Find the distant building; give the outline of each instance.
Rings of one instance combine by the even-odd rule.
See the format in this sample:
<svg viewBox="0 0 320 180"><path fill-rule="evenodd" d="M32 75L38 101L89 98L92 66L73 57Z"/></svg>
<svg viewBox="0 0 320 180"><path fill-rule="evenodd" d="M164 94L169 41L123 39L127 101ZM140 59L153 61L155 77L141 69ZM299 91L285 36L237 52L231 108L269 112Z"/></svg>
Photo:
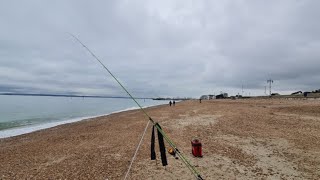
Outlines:
<svg viewBox="0 0 320 180"><path fill-rule="evenodd" d="M215 96L213 95L208 95L208 99L211 100L211 99L215 99Z"/></svg>
<svg viewBox="0 0 320 180"><path fill-rule="evenodd" d="M223 94L218 94L220 95L216 95L216 99L224 99L224 98Z"/></svg>
<svg viewBox="0 0 320 180"><path fill-rule="evenodd" d="M203 100L208 100L209 98L209 96L207 95L203 95L199 98Z"/></svg>
<svg viewBox="0 0 320 180"><path fill-rule="evenodd" d="M238 95L240 94L236 95L236 98L242 98L242 95Z"/></svg>
<svg viewBox="0 0 320 180"><path fill-rule="evenodd" d="M302 94L302 91L298 91L291 94L292 95L298 95Z"/></svg>
<svg viewBox="0 0 320 180"><path fill-rule="evenodd" d="M228 98L228 93L222 93L218 95L213 95L211 94L207 95L203 95L199 98L205 100L220 99Z"/></svg>
<svg viewBox="0 0 320 180"><path fill-rule="evenodd" d="M216 99L223 99L228 98L228 93L222 93L220 94L215 96Z"/></svg>
<svg viewBox="0 0 320 180"><path fill-rule="evenodd" d="M277 96L281 94L278 93L272 93L271 96Z"/></svg>

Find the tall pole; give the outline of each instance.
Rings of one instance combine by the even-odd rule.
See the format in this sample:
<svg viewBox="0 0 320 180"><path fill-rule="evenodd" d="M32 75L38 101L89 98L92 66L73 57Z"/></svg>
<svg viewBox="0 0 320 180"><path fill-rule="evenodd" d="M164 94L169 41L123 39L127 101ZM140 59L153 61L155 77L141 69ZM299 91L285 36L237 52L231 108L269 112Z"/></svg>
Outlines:
<svg viewBox="0 0 320 180"><path fill-rule="evenodd" d="M270 97L271 95L271 86L273 85L270 85L274 82L272 81L274 80L270 79L266 81L268 82L266 83L269 83L269 87Z"/></svg>
<svg viewBox="0 0 320 180"><path fill-rule="evenodd" d="M242 87L242 97L243 95L243 91L244 93L243 88L243 84Z"/></svg>

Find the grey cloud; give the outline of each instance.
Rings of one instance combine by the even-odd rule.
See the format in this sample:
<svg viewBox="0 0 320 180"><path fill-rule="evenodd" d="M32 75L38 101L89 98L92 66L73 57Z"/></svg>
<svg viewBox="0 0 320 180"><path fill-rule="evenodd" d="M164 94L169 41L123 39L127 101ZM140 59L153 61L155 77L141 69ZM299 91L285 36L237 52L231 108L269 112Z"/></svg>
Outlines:
<svg viewBox="0 0 320 180"><path fill-rule="evenodd" d="M0 77L1 91L19 90L30 92L70 92L78 94L125 95L114 81L73 38L69 36L68 32L74 33L88 46L135 95L193 96L197 97L201 94L225 91L232 93L238 93L242 86L254 94L262 94L268 78L274 79L275 91L285 92L318 89L320 63L319 58L320 38L319 34L320 26L317 22L319 1L293 1L289 0L264 2L254 1L164 1L157 2L141 1L134 2L121 0L113 1L61 1L47 2L34 0L26 2L0 2Z"/></svg>

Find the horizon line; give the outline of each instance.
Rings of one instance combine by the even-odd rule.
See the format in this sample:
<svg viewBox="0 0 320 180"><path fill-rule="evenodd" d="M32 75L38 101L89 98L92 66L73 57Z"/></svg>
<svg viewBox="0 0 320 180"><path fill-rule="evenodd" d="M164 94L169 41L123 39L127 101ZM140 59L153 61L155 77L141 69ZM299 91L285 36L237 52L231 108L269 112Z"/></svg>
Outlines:
<svg viewBox="0 0 320 180"><path fill-rule="evenodd" d="M56 94L38 93L0 93L0 95L8 95L15 96L13 95L20 96L38 96L55 97L68 97L85 98L115 98L126 99L130 99L130 97L122 96L103 95L81 95L63 94ZM149 97L134 97L137 99L153 99L155 98Z"/></svg>

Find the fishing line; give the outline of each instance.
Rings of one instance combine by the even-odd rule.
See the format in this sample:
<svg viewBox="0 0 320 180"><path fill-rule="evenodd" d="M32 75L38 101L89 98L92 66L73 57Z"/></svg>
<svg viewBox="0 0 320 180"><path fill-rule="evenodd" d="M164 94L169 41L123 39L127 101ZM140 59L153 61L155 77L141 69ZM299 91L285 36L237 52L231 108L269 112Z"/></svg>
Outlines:
<svg viewBox="0 0 320 180"><path fill-rule="evenodd" d="M202 180L204 180L203 179L200 174L195 168L189 161L186 157L185 158L181 152L180 152L176 146L172 141L158 125L158 124L154 122L154 121L147 113L143 108L137 101L129 92L120 82L113 74L102 62L90 49L75 36L73 34L69 33L69 35L70 35L86 49L100 64L116 81L122 88L130 97L138 106L140 109L144 114L152 123L158 130L163 136L164 138L169 144L176 152L177 154L183 162L193 174L197 179Z"/></svg>
<svg viewBox="0 0 320 180"><path fill-rule="evenodd" d="M136 150L134 154L134 156L133 156L127 171L125 175L124 180L126 180L128 176L134 161L138 153L138 151L142 143L143 139L145 135L149 125L151 121L148 121L147 125L146 126L139 142L137 146Z"/></svg>

